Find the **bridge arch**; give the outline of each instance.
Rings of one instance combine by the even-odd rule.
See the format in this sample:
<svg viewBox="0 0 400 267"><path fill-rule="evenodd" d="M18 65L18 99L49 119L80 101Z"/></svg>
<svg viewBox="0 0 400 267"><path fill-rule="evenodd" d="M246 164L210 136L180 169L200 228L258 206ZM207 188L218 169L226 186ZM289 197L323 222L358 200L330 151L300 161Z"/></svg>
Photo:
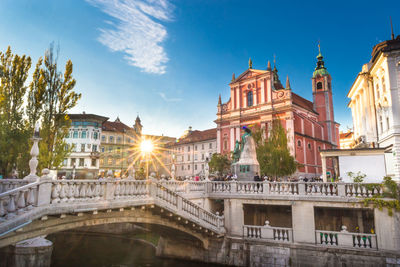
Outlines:
<svg viewBox="0 0 400 267"><path fill-rule="evenodd" d="M171 216L161 216L149 210L144 210L136 209L134 210L114 211L108 212L104 211L93 214L93 212L53 216L47 216L46 220L38 219L33 221L24 227L16 231L10 233L0 238L0 247L14 244L21 241L43 235L48 235L54 233L86 226L91 226L107 224L122 223L132 223L150 225L156 225L172 229L187 234L200 243L204 249L207 249L209 244L209 237L201 231L196 231L196 226L193 227L190 222Z"/></svg>

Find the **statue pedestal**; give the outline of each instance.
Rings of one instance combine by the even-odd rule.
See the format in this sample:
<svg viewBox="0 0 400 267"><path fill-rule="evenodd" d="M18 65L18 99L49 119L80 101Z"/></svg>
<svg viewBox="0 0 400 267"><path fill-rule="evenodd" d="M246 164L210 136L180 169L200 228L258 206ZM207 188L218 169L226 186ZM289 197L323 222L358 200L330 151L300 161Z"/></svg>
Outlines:
<svg viewBox="0 0 400 267"><path fill-rule="evenodd" d="M259 176L260 174L260 168L258 163L256 164L242 164L238 162L237 163L233 163L231 167L232 168L231 171L237 175L237 180L240 181L254 181L254 176L258 173Z"/></svg>
<svg viewBox="0 0 400 267"><path fill-rule="evenodd" d="M257 159L255 142L253 138L249 135L244 137L244 145L243 150L240 154L240 159L236 162L231 165L232 171L234 173L237 175L237 181L253 181L256 174L260 175L260 169L259 164Z"/></svg>

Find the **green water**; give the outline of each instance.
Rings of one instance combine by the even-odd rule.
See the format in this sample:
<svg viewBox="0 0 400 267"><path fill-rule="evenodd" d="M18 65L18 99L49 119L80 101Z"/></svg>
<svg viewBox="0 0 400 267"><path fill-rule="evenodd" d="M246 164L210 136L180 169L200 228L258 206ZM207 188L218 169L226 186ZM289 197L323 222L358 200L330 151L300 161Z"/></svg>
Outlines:
<svg viewBox="0 0 400 267"><path fill-rule="evenodd" d="M52 267L82 266L93 267L106 267L110 266L114 267L135 266L147 266L184 267L188 266L192 267L205 266L218 266L202 263L161 258L155 257L155 248L151 244L131 239L128 237L117 237L104 234L102 235L96 234L96 235L68 232L64 232L47 236L47 238L53 242Z"/></svg>

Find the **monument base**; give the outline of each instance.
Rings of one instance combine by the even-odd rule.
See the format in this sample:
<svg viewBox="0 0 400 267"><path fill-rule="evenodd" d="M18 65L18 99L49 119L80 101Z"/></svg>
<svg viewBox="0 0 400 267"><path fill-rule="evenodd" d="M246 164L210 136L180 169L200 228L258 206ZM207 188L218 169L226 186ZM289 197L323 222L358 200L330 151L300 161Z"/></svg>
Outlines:
<svg viewBox="0 0 400 267"><path fill-rule="evenodd" d="M238 163L233 163L231 166L231 171L236 174L238 182L239 181L254 181L254 177L256 174L260 175L260 168L258 164L244 164L237 162Z"/></svg>

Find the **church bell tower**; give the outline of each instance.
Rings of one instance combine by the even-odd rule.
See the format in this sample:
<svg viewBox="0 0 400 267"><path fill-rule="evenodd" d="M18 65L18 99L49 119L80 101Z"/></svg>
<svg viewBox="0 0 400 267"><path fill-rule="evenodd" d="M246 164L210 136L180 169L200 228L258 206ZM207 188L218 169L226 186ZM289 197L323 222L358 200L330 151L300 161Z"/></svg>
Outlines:
<svg viewBox="0 0 400 267"><path fill-rule="evenodd" d="M323 57L320 49L320 45L318 45L319 50L319 54L317 56L317 65L313 73L312 79L312 83L313 99L314 109L318 114L318 120L324 127L324 139L337 146L338 146L338 139L336 126L337 124L334 120L333 102L332 95L332 80L331 76L324 65Z"/></svg>

